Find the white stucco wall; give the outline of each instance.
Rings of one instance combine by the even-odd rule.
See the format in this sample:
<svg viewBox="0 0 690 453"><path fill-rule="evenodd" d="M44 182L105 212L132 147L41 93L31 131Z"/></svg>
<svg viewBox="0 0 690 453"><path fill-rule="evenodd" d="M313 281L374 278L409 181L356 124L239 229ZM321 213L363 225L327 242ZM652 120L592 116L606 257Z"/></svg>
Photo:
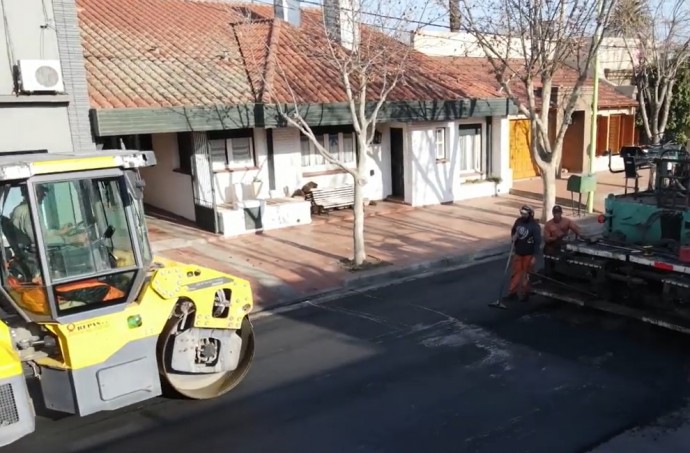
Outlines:
<svg viewBox="0 0 690 453"><path fill-rule="evenodd" d="M195 220L195 215L192 182L192 176L173 171L179 167L179 159L177 139L177 134L154 134L152 138L153 146L158 165L141 169L141 174L146 183L144 191L144 199L146 203L193 221Z"/></svg>
<svg viewBox="0 0 690 453"><path fill-rule="evenodd" d="M431 205L493 195L507 192L512 182L511 172L509 166L508 141L508 119L498 117L492 118L492 152L491 156L492 174L487 176L486 157L488 143L486 121L484 117L457 121L436 123L415 123L410 125L408 135L410 142L406 155L406 178L405 182L406 201L414 206ZM485 173L461 173L460 168L460 156L458 126L481 124L482 171ZM446 127L448 135L448 158L446 162L437 162L435 153L434 132L437 127ZM484 179L488 176L499 176L503 180L497 187L493 182L469 183L470 180Z"/></svg>
<svg viewBox="0 0 690 453"><path fill-rule="evenodd" d="M410 150L408 159L411 177L404 185L410 188L411 198L405 200L413 206L419 206L437 204L454 200L455 185L459 185L457 134L455 130L455 123L451 122L445 123L415 123L410 126ZM434 151L434 132L437 127L448 127L449 159L444 163L437 163Z"/></svg>
<svg viewBox="0 0 690 453"><path fill-rule="evenodd" d="M256 177L260 183L259 197L266 198L269 196L269 186L268 155L265 129L259 128L253 130L254 145L257 167L253 169L243 170L235 170L215 169L214 174L215 194L216 202L220 205L226 204L230 205L239 197L246 200L252 197L251 191L253 191L252 184ZM279 167L276 164L276 173Z"/></svg>
<svg viewBox="0 0 690 453"><path fill-rule="evenodd" d="M513 184L512 170L510 167L510 121L508 117L492 117L492 133L493 137L492 144L492 160L494 175L499 176L502 180L497 189L499 194L508 193Z"/></svg>
<svg viewBox="0 0 690 453"><path fill-rule="evenodd" d="M331 174L311 174L308 170L304 172L301 163L300 135L298 130L293 128L281 128L273 130L274 150L274 158L276 170L276 190L289 196L296 190L312 180L321 187L330 187L353 183L352 176L344 172L339 172ZM390 142L389 129L387 125L380 125L376 128L382 133L382 144L372 146L368 161L367 183L365 187L365 196L371 200L380 200L385 198L391 193L390 160Z"/></svg>
<svg viewBox="0 0 690 453"><path fill-rule="evenodd" d="M421 30L413 37L413 47L417 50L429 55L440 56L473 57L486 58L486 53L481 46L479 42L472 34L465 32L433 31L428 30ZM492 46L496 48L502 56L507 56L510 46L510 58L523 58L522 41L514 37L510 43L506 37L495 35L492 41Z"/></svg>
<svg viewBox="0 0 690 453"><path fill-rule="evenodd" d="M599 157L595 157L594 164L594 172L609 172L609 156L601 156ZM624 163L622 158L617 155L611 156L611 168L615 171L622 171L624 168Z"/></svg>

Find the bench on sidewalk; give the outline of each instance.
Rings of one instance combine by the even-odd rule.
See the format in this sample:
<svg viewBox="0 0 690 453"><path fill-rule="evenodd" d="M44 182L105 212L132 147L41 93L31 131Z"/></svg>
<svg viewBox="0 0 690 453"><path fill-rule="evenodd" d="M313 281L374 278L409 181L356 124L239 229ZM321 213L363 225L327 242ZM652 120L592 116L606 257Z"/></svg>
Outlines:
<svg viewBox="0 0 690 453"><path fill-rule="evenodd" d="M354 207L354 185L344 185L336 187L314 188L307 195L307 199L312 203L312 212L320 214L336 208Z"/></svg>

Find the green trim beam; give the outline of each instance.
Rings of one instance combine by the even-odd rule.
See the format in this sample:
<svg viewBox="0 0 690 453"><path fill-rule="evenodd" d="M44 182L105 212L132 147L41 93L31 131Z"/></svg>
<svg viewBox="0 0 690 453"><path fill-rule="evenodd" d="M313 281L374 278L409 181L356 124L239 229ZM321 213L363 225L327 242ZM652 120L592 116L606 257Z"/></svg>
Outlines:
<svg viewBox="0 0 690 453"><path fill-rule="evenodd" d="M258 127L286 127L287 123L279 112L294 112L295 105L274 105L251 104L239 106L228 106L148 109L142 108L114 109L99 109L90 111L95 135L99 137L107 136L240 129ZM513 115L517 113L517 107L508 99L470 100L426 101L385 102L379 112L378 122L448 121L476 117ZM297 109L311 127L351 125L352 121L348 103L298 105ZM367 106L368 114L373 111L375 104L370 102Z"/></svg>
<svg viewBox="0 0 690 453"><path fill-rule="evenodd" d="M249 104L236 106L182 107L160 108L132 108L92 109L90 113L94 135L98 137L127 135L185 132L253 128L263 123L262 113L263 109L261 105Z"/></svg>
<svg viewBox="0 0 690 453"><path fill-rule="evenodd" d="M381 123L390 122L447 121L476 117L497 116L505 116L519 113L516 106L509 99L492 99L488 100L423 101L388 102L383 104L379 112L377 122ZM348 103L332 104L310 104L297 106L298 111L310 126L332 126L353 124ZM290 113L295 110L295 105L284 105L280 107L273 105L266 105L264 117L266 121L265 127L283 127L288 125L280 114L280 110ZM375 103L368 103L367 108L367 113L371 113L375 107Z"/></svg>

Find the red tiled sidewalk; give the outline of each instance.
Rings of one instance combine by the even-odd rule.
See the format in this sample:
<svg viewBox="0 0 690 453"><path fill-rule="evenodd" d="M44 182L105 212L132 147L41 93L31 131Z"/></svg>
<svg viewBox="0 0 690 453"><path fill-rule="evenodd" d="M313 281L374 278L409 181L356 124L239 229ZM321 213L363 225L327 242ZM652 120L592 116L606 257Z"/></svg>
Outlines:
<svg viewBox="0 0 690 453"><path fill-rule="evenodd" d="M344 286L353 279L362 278L363 272L353 273L341 268L339 259L352 257L351 214L347 211L333 213L328 220L318 219L313 224L227 239L205 233L187 226L149 217L149 222L154 250L161 256L185 262L193 262L246 278L252 282L257 308L265 308ZM515 194L465 201L459 203L413 209L407 206L384 202L366 208L365 234L368 255L393 264L398 268L475 253L488 248L507 246L508 233L521 205L530 204L540 213L541 180L532 180L515 183ZM604 198L611 192L623 191L623 175L604 174L600 175L595 209L602 210ZM564 180L558 182L560 198L569 199ZM384 272L381 267L372 273Z"/></svg>
<svg viewBox="0 0 690 453"><path fill-rule="evenodd" d="M594 210L602 213L605 199L612 193L616 194L625 192L625 179L623 173L597 172L597 190L595 193L595 199ZM513 184L512 194L519 196L526 200L532 200L538 204L543 200L542 195L542 182L540 178L535 178L527 180L518 181ZM557 203L561 204L565 209L566 215L570 213L571 202L571 195L567 190L567 184L569 175L565 175L562 179L557 179ZM641 190L646 189L649 175L648 171L642 171L638 183ZM634 191L634 181L631 180L628 184L628 192ZM583 210L587 200L587 196L583 193L582 198ZM573 194L574 204L577 208L578 194Z"/></svg>

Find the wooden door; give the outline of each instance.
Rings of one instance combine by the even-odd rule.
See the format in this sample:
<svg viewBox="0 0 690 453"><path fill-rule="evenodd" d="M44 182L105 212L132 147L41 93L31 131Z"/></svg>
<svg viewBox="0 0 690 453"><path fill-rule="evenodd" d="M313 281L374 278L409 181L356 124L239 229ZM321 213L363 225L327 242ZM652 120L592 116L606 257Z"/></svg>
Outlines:
<svg viewBox="0 0 690 453"><path fill-rule="evenodd" d="M561 163L561 167L568 170L569 173L578 173L583 172L584 148L585 117L584 112L573 112L572 117L572 121L566 130L563 143Z"/></svg>
<svg viewBox="0 0 690 453"><path fill-rule="evenodd" d="M510 167L513 172L513 180L530 178L540 175L539 170L532 158L530 148L531 137L530 126L530 120L510 120Z"/></svg>

